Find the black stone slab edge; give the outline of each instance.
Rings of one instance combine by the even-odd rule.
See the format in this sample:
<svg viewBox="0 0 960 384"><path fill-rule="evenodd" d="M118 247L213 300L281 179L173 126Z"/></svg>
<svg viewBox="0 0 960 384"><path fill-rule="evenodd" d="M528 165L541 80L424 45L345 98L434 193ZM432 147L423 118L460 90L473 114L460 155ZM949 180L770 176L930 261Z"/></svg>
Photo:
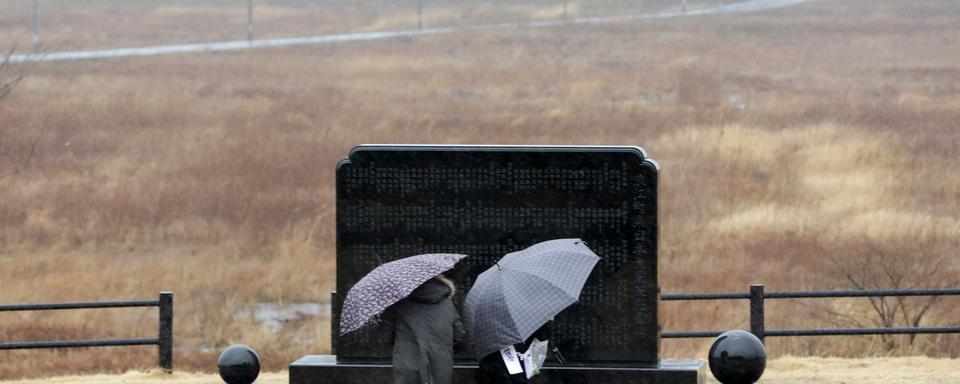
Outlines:
<svg viewBox="0 0 960 384"><path fill-rule="evenodd" d="M356 158L358 153L362 152L391 151L389 152L412 151L465 152L571 152L578 153L601 152L623 152L634 153L659 173L660 166L657 161L648 157L646 150L638 146L618 146L596 145L583 146L567 145L421 145L411 144L407 145L399 144L363 144L352 149L346 158L337 163L337 169L350 162Z"/></svg>
<svg viewBox="0 0 960 384"><path fill-rule="evenodd" d="M592 384L596 383L613 384L698 384L706 382L704 362L700 360L662 360L657 368L570 367L566 366L545 367L536 379L537 384ZM391 382L392 365L384 363L338 363L335 355L306 355L289 366L289 384L387 384ZM456 364L455 367L453 384L482 384L479 380L477 366Z"/></svg>

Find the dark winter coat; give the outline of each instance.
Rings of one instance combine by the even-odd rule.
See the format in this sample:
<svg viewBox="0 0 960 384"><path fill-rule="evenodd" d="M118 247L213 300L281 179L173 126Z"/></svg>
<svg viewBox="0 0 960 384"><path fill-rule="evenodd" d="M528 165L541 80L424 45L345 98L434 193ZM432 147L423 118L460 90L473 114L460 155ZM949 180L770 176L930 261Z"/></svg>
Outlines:
<svg viewBox="0 0 960 384"><path fill-rule="evenodd" d="M392 333L393 347L393 384L450 384L452 380L454 352L454 344L462 342L465 333L461 324L459 316L450 298L454 293L452 283L431 279L412 292L410 296L390 308L384 315L384 330L388 333Z"/></svg>

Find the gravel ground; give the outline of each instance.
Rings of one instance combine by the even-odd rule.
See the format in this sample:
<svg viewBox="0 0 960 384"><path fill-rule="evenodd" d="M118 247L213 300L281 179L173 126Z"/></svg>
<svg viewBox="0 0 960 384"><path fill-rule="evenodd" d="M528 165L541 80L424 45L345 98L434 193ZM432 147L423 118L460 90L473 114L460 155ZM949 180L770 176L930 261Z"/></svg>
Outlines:
<svg viewBox="0 0 960 384"><path fill-rule="evenodd" d="M770 361L763 377L758 383L799 384L960 384L960 360L933 359L922 357L857 359L823 358L797 358L787 357ZM90 375L11 381L0 381L4 384L137 384L221 384L218 375L176 372L170 376L156 370L147 372L132 372L114 375ZM255 383L261 384L285 384L289 381L285 372L262 374ZM712 378L707 383L717 383Z"/></svg>

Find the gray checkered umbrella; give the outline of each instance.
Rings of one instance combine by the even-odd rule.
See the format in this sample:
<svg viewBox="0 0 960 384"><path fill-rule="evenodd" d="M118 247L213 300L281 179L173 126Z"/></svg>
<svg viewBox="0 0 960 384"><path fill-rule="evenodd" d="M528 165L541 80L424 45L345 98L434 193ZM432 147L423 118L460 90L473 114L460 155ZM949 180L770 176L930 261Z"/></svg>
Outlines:
<svg viewBox="0 0 960 384"><path fill-rule="evenodd" d="M584 284L599 259L580 239L557 239L536 244L526 249L506 255L494 266L480 274L473 285L464 302L464 318L476 356L480 358L509 345L523 342L540 327L567 307L577 301Z"/></svg>
<svg viewBox="0 0 960 384"><path fill-rule="evenodd" d="M408 296L414 290L425 282L438 275L453 268L456 263L466 256L461 254L422 254L397 260L383 264L374 269L366 275L351 288L347 294L340 315L340 335L357 330L367 324L390 306Z"/></svg>

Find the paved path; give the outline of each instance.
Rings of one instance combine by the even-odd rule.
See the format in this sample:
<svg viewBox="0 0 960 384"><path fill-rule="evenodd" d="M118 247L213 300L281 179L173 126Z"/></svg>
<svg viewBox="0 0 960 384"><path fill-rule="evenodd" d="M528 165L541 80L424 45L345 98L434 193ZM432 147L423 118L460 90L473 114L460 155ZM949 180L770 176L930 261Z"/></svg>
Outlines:
<svg viewBox="0 0 960 384"><path fill-rule="evenodd" d="M432 28L375 32L350 33L288 38L218 42L104 50L68 51L37 54L17 54L9 57L10 62L42 62L146 56L169 54L226 51L268 47L278 47L377 40L392 38L444 34L462 31L517 28L537 28L554 27L571 24L587 24L684 17L729 13L757 12L801 4L810 0L750 0L743 2L690 11L603 17L589 17L558 20L490 24L460 27Z"/></svg>

